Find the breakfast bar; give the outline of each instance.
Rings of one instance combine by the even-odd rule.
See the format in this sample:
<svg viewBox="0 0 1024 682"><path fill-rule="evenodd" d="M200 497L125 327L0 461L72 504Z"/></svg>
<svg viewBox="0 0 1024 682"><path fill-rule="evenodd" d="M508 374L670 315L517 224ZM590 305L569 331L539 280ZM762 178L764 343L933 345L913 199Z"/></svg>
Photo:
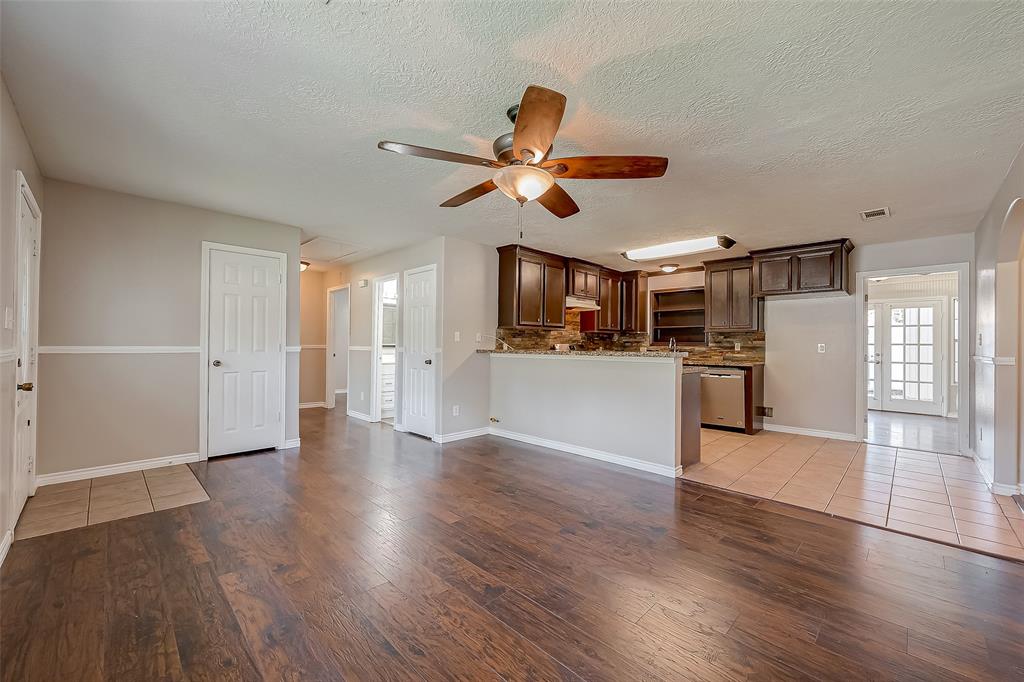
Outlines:
<svg viewBox="0 0 1024 682"><path fill-rule="evenodd" d="M492 434L667 476L680 476L683 468L700 460L700 368L685 365L678 354L642 352L596 351L482 351L490 354L490 394Z"/></svg>

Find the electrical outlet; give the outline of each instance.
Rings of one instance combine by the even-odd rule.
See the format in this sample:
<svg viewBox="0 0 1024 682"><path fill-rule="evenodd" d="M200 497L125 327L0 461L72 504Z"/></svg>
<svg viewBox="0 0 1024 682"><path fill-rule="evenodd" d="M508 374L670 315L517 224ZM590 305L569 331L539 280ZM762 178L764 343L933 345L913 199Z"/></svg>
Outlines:
<svg viewBox="0 0 1024 682"><path fill-rule="evenodd" d="M818 344L817 345L817 352L821 354L825 353L826 351L826 344L820 343Z"/></svg>
<svg viewBox="0 0 1024 682"><path fill-rule="evenodd" d="M478 343L482 341L482 333L477 332L475 339Z"/></svg>
<svg viewBox="0 0 1024 682"><path fill-rule="evenodd" d="M4 316L3 321L4 329L8 330L13 329L14 325L14 313L13 308L9 306L5 306L4 311Z"/></svg>
<svg viewBox="0 0 1024 682"><path fill-rule="evenodd" d="M453 405L452 408L452 417L456 417L460 416L460 405Z"/></svg>
<svg viewBox="0 0 1024 682"><path fill-rule="evenodd" d="M734 342L734 350L736 351L740 351L742 347L740 342L736 341L738 342Z"/></svg>
<svg viewBox="0 0 1024 682"><path fill-rule="evenodd" d="M455 331L454 334L454 342L460 342L461 340L461 332L459 331Z"/></svg>

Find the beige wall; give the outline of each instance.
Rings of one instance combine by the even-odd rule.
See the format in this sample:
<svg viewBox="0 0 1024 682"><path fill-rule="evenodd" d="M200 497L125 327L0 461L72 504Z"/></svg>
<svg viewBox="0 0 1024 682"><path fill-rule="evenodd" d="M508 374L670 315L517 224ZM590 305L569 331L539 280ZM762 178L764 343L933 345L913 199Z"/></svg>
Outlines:
<svg viewBox="0 0 1024 682"><path fill-rule="evenodd" d="M37 164L6 86L0 72L0 320L4 309L14 309L17 272L15 256L16 220L16 171L21 170L44 214L42 236L46 239L46 206L44 202L44 184ZM15 355L15 337L13 329L7 329L0 325L0 538L13 529L16 521L11 515L12 445L14 415Z"/></svg>
<svg viewBox="0 0 1024 682"><path fill-rule="evenodd" d="M493 339L483 337L480 343L476 342L476 334L493 334L497 324L497 251L492 247L445 236L443 277L444 281L442 305L443 313L442 374L441 433L446 435L489 427L490 365L489 356L476 353L477 348L494 348ZM460 415L454 416L453 409L457 405ZM455 341L455 333L460 334L460 341Z"/></svg>
<svg viewBox="0 0 1024 682"><path fill-rule="evenodd" d="M308 270L300 273L300 339L302 348L300 358L300 383L299 390L300 404L321 403L325 400L326 324L326 302L325 272Z"/></svg>
<svg viewBox="0 0 1024 682"><path fill-rule="evenodd" d="M1004 494L1024 483L1024 431L1021 427L1021 351L1020 325L1022 305L1020 267L1024 227L1024 159L1024 147L1018 153L975 233L977 274L976 285L976 335L972 343L975 360L972 364L975 414L972 443L985 475L1002 487Z"/></svg>
<svg viewBox="0 0 1024 682"><path fill-rule="evenodd" d="M859 333L856 318L858 303L855 296L842 295L833 297L769 297L765 309L766 362L765 373L765 405L774 408L774 416L765 420L768 425L827 431L851 436L857 433L857 377L863 366L856 354ZM909 267L937 265L973 261L973 234L965 233L952 236L858 247L851 253L851 268L854 273ZM818 343L826 343L826 353L817 353Z"/></svg>
<svg viewBox="0 0 1024 682"><path fill-rule="evenodd" d="M40 346L199 346L201 243L208 241L282 252L288 255L287 346L299 344L299 229L286 226L58 181L46 180L48 201L44 217L41 274ZM39 470L41 474L198 452L198 354L114 356L87 354L43 354L40 361ZM286 370L286 438L298 438L299 354L289 352ZM82 418L82 404L89 404L88 419ZM154 426L154 414L168 423Z"/></svg>

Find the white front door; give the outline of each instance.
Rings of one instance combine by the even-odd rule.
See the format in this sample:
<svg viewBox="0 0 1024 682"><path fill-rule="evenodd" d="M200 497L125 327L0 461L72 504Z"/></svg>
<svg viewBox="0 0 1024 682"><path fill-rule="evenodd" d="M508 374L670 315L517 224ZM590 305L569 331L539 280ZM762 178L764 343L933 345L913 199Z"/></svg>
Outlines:
<svg viewBox="0 0 1024 682"><path fill-rule="evenodd" d="M284 285L281 261L277 258L211 249L209 264L209 334L208 455L213 456L275 447L281 444L284 349L283 345L281 292Z"/></svg>
<svg viewBox="0 0 1024 682"><path fill-rule="evenodd" d="M405 272L402 344L404 348L402 393L403 425L407 430L428 437L433 437L435 433L436 329L436 272L433 266Z"/></svg>
<svg viewBox="0 0 1024 682"><path fill-rule="evenodd" d="M16 521L32 491L35 467L36 429L36 406L38 315L39 253L41 229L41 213L24 178L19 174L17 202L16 248L18 271L16 286L15 330L16 336L15 442L12 472L12 520Z"/></svg>
<svg viewBox="0 0 1024 682"><path fill-rule="evenodd" d="M881 409L881 389L882 385L881 368L881 340L883 307L879 304L869 304L866 311L865 368L868 409Z"/></svg>
<svg viewBox="0 0 1024 682"><path fill-rule="evenodd" d="M945 392L943 343L942 304L934 301L902 301L898 303L888 303L884 305L883 379L881 398L883 410L935 415L944 415Z"/></svg>

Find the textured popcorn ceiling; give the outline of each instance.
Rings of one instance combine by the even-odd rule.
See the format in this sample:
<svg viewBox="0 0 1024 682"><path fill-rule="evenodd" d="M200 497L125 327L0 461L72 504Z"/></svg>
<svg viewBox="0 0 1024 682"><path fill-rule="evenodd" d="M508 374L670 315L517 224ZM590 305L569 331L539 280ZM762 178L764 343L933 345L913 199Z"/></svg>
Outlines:
<svg viewBox="0 0 1024 682"><path fill-rule="evenodd" d="M459 209L440 209L437 203L487 177L487 170L383 153L374 146L382 138L487 155L493 138L512 129L503 112L534 82L566 93L569 107L555 149L561 154L660 154L671 160L662 180L563 182L582 212L561 222L533 203L525 208L526 243L619 266L624 249L707 234L729 234L745 249L847 236L859 245L974 230L1024 137L1024 14L1019 3L759 3L421 2L182 3L4 2L2 25L4 74L43 170L51 177L292 224L373 252L444 233L496 245L516 238L516 204L497 192ZM857 210L890 206L892 219L862 223Z"/></svg>

